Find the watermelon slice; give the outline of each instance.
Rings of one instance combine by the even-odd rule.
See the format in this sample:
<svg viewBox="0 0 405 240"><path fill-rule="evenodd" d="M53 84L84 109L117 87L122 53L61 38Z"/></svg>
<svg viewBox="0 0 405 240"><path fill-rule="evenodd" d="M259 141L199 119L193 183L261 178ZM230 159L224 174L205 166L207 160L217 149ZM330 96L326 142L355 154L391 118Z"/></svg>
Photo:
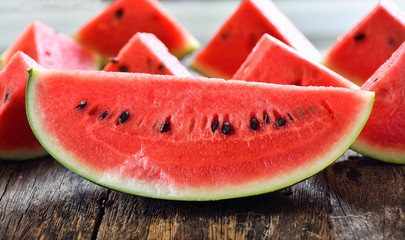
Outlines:
<svg viewBox="0 0 405 240"><path fill-rule="evenodd" d="M112 58L103 70L106 71L137 72L141 73L160 74L182 76L191 76L191 74L180 62L176 57L169 53L167 48L154 34L146 33L136 33L124 47L120 51L116 58Z"/></svg>
<svg viewBox="0 0 405 240"><path fill-rule="evenodd" d="M362 20L347 33L338 39L336 43L330 48L323 60L324 65L340 74L360 86L386 61L401 44L405 39L405 13L400 10L395 4L388 0L381 0Z"/></svg>
<svg viewBox="0 0 405 240"><path fill-rule="evenodd" d="M332 71L321 65L313 62L303 57L296 51L287 45L267 34L264 34L247 58L232 78L248 81L273 83L280 84L306 86L328 86L352 88L358 88L356 85Z"/></svg>
<svg viewBox="0 0 405 240"><path fill-rule="evenodd" d="M268 33L274 37L291 46L308 58L314 61L319 61L320 57L319 53L305 37L289 20L270 0L243 0L239 7L227 21L223 25L216 34L210 41L205 48L199 51L191 63L191 67L202 74L211 77L231 78L249 54L258 41L264 33Z"/></svg>
<svg viewBox="0 0 405 240"><path fill-rule="evenodd" d="M98 66L98 60L95 55L78 44L70 38L62 34L57 32L49 27L38 21L32 21L29 25L20 35L17 39L2 55L0 60L1 65L5 66L9 62L11 57L18 51L21 51L27 54L42 66L53 69L80 69L85 70L96 69Z"/></svg>
<svg viewBox="0 0 405 240"><path fill-rule="evenodd" d="M304 87L189 77L185 78L167 75L154 75L133 73L50 70L32 69L27 88L27 114L34 133L50 154L71 170L99 184L129 193L165 199L202 200L219 199L256 194L271 191L293 184L318 172L338 158L353 142L366 122L372 107L374 93L365 91L325 87Z"/></svg>
<svg viewBox="0 0 405 240"><path fill-rule="evenodd" d="M375 92L376 96L375 104L369 119L361 133L351 148L363 154L383 161L401 164L405 164L405 72L405 41L388 61L379 68L361 88L362 89Z"/></svg>
<svg viewBox="0 0 405 240"><path fill-rule="evenodd" d="M16 52L0 74L0 93L2 97L0 103L0 159L13 160L23 160L41 157L48 154L35 137L28 123L25 110L25 93L28 76L27 69L33 67L39 68L40 66L33 60L22 52Z"/></svg>
<svg viewBox="0 0 405 240"><path fill-rule="evenodd" d="M199 43L184 27L163 8L157 0L116 0L111 3L102 13L93 19L84 26L76 33L75 38L82 44L107 57L112 57L116 56L120 50L136 32L147 32L155 34L168 48L171 53L180 59L199 47Z"/></svg>

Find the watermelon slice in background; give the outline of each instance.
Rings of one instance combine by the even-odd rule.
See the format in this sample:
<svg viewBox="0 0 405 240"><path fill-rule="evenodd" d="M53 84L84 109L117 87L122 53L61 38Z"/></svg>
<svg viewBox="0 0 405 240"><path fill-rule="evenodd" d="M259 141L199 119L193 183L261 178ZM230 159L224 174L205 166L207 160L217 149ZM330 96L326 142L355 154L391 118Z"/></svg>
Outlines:
<svg viewBox="0 0 405 240"><path fill-rule="evenodd" d="M343 36L338 39L328 51L323 60L324 65L340 74L360 86L386 61L401 44L405 39L405 13L400 10L394 3L388 0L380 0L376 6L356 25L348 32Z"/></svg>
<svg viewBox="0 0 405 240"><path fill-rule="evenodd" d="M264 33L269 34L297 50L309 59L316 61L320 61L320 54L310 42L305 37L275 5L269 0L243 0L237 9L230 18L226 21L215 35L205 47L197 53L195 57L191 63L191 67L203 75L210 77L219 77L229 79L235 73Z"/></svg>
<svg viewBox="0 0 405 240"><path fill-rule="evenodd" d="M117 57L110 59L110 62L105 66L104 71L149 73L152 74L160 74L182 76L191 76L191 74L180 62L176 57L169 53L167 48L154 34L148 33L143 33L137 32L120 51Z"/></svg>
<svg viewBox="0 0 405 240"><path fill-rule="evenodd" d="M200 44L182 25L163 8L157 0L115 0L105 10L81 28L75 35L77 41L95 51L106 57L113 57L117 56L120 50L136 32L147 32L155 34L168 48L171 53L177 57L181 58L198 48Z"/></svg>
<svg viewBox="0 0 405 240"><path fill-rule="evenodd" d="M367 156L384 161L394 163L405 164L405 41L388 61L383 64L364 84L361 89L375 92L376 96L375 104L369 119L364 128L352 147L355 150Z"/></svg>
<svg viewBox="0 0 405 240"><path fill-rule="evenodd" d="M273 37L267 34L264 34L247 58L231 79L234 79L257 82L263 82L280 84L304 86L327 86L342 87L356 89L358 86L327 68L317 63L311 61L300 55L297 51Z"/></svg>
<svg viewBox="0 0 405 240"><path fill-rule="evenodd" d="M20 35L15 41L1 56L0 62L4 67L9 62L11 58L17 51L21 51L25 53L41 65L47 68L54 69L78 69L87 70L96 69L98 66L98 59L94 54L77 43L72 39L61 33L58 33L53 29L38 21L32 21L29 25Z"/></svg>
<svg viewBox="0 0 405 240"><path fill-rule="evenodd" d="M322 170L343 154L356 138L367 120L373 104L374 93L366 91L327 87L304 87L215 79L134 73L50 70L31 69L27 90L27 114L32 128L39 140L52 156L73 171L99 184L128 193L159 198L189 200L210 200L252 195L276 190L298 182Z"/></svg>
<svg viewBox="0 0 405 240"><path fill-rule="evenodd" d="M23 160L37 158L48 154L35 137L30 127L26 116L25 107L25 93L28 76L27 69L32 67L41 68L35 61L25 54L21 52L16 52L11 58L3 71L0 72L0 92L1 96L0 105L0 159L13 160Z"/></svg>

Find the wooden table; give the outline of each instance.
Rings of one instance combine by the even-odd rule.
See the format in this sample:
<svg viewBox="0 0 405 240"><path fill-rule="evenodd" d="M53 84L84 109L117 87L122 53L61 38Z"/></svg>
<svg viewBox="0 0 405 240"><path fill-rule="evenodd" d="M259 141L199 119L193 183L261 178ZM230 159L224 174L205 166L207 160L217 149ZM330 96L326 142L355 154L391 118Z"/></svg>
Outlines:
<svg viewBox="0 0 405 240"><path fill-rule="evenodd" d="M316 175L291 187L279 191L251 197L209 202L188 202L153 199L130 195L104 188L88 181L63 167L51 157L27 162L0 162L0 239L268 239L405 239L405 166L387 164L360 156L349 150L335 163Z"/></svg>

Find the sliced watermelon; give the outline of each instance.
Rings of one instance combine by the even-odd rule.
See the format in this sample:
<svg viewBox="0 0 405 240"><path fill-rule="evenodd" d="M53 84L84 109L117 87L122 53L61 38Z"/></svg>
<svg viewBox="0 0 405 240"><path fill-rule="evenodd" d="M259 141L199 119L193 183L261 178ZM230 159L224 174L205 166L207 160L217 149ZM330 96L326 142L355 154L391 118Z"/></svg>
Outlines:
<svg viewBox="0 0 405 240"><path fill-rule="evenodd" d="M197 53L191 64L191 67L202 74L211 77L231 78L249 54L257 42L264 33L268 33L274 37L291 46L308 58L314 61L319 61L320 57L319 53L305 37L273 3L269 0L243 0L239 7L227 21L222 26L216 34L205 47Z"/></svg>
<svg viewBox="0 0 405 240"><path fill-rule="evenodd" d="M57 32L51 28L38 21L32 21L29 25L21 34L17 39L2 55L0 60L1 65L5 66L9 62L11 57L18 51L21 51L27 54L42 66L53 69L80 69L85 70L96 69L98 66L98 58L88 50L82 47L69 37Z"/></svg>
<svg viewBox="0 0 405 240"><path fill-rule="evenodd" d="M41 157L48 154L35 137L28 123L25 110L25 93L28 76L27 69L33 67L40 68L40 66L33 60L22 52L16 52L0 74L0 92L1 96L0 107L0 159L13 160L23 160Z"/></svg>
<svg viewBox="0 0 405 240"><path fill-rule="evenodd" d="M263 82L280 84L304 86L328 86L352 88L358 88L356 85L325 67L317 63L315 63L301 56L297 51L273 37L267 34L264 34L247 58L232 78L241 80L257 82Z"/></svg>
<svg viewBox="0 0 405 240"><path fill-rule="evenodd" d="M324 65L340 74L360 86L386 61L401 44L405 39L405 13L400 10L395 4L388 0L380 0L378 4L356 25L347 33L338 39L336 43L330 48L323 61Z"/></svg>
<svg viewBox="0 0 405 240"><path fill-rule="evenodd" d="M105 71L126 72L132 72L169 75L184 76L191 76L191 74L180 62L176 57L169 53L167 48L154 34L146 33L136 33L124 47L120 51L116 58L112 58L103 70Z"/></svg>
<svg viewBox="0 0 405 240"><path fill-rule="evenodd" d="M374 93L365 91L325 87L304 87L189 77L185 78L167 75L154 75L131 73L51 70L32 69L27 90L27 112L30 123L37 137L50 154L71 170L99 184L129 193L165 199L202 200L219 199L256 194L271 191L293 184L318 172L338 158L353 142L366 122L372 107Z"/></svg>
<svg viewBox="0 0 405 240"><path fill-rule="evenodd" d="M401 164L405 164L405 41L388 61L379 68L361 88L362 89L375 92L376 96L375 104L369 119L361 133L351 148L363 154L383 161Z"/></svg>
<svg viewBox="0 0 405 240"><path fill-rule="evenodd" d="M99 53L107 57L112 57L117 56L120 50L136 32L147 32L155 34L168 48L171 53L179 58L183 57L199 47L199 43L182 25L163 8L157 0L115 0L99 15L86 24L76 33L75 38L81 43Z"/></svg>

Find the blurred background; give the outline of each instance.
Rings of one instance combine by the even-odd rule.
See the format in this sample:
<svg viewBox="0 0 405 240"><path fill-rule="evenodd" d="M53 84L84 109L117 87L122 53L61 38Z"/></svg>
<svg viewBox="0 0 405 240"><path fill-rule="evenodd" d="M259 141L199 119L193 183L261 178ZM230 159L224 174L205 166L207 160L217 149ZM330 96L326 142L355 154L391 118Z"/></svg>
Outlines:
<svg viewBox="0 0 405 240"><path fill-rule="evenodd" d="M72 34L87 21L93 17L109 4L110 0L0 0L0 51L3 52L9 44L13 42L31 20L39 20L59 31L68 35ZM310 40L322 53L336 40L338 36L346 32L377 4L378 0L278 0L273 1L279 8ZM204 45L238 6L241 0L159 0L169 12L176 18ZM391 0L396 4L405 12L405 0Z"/></svg>

